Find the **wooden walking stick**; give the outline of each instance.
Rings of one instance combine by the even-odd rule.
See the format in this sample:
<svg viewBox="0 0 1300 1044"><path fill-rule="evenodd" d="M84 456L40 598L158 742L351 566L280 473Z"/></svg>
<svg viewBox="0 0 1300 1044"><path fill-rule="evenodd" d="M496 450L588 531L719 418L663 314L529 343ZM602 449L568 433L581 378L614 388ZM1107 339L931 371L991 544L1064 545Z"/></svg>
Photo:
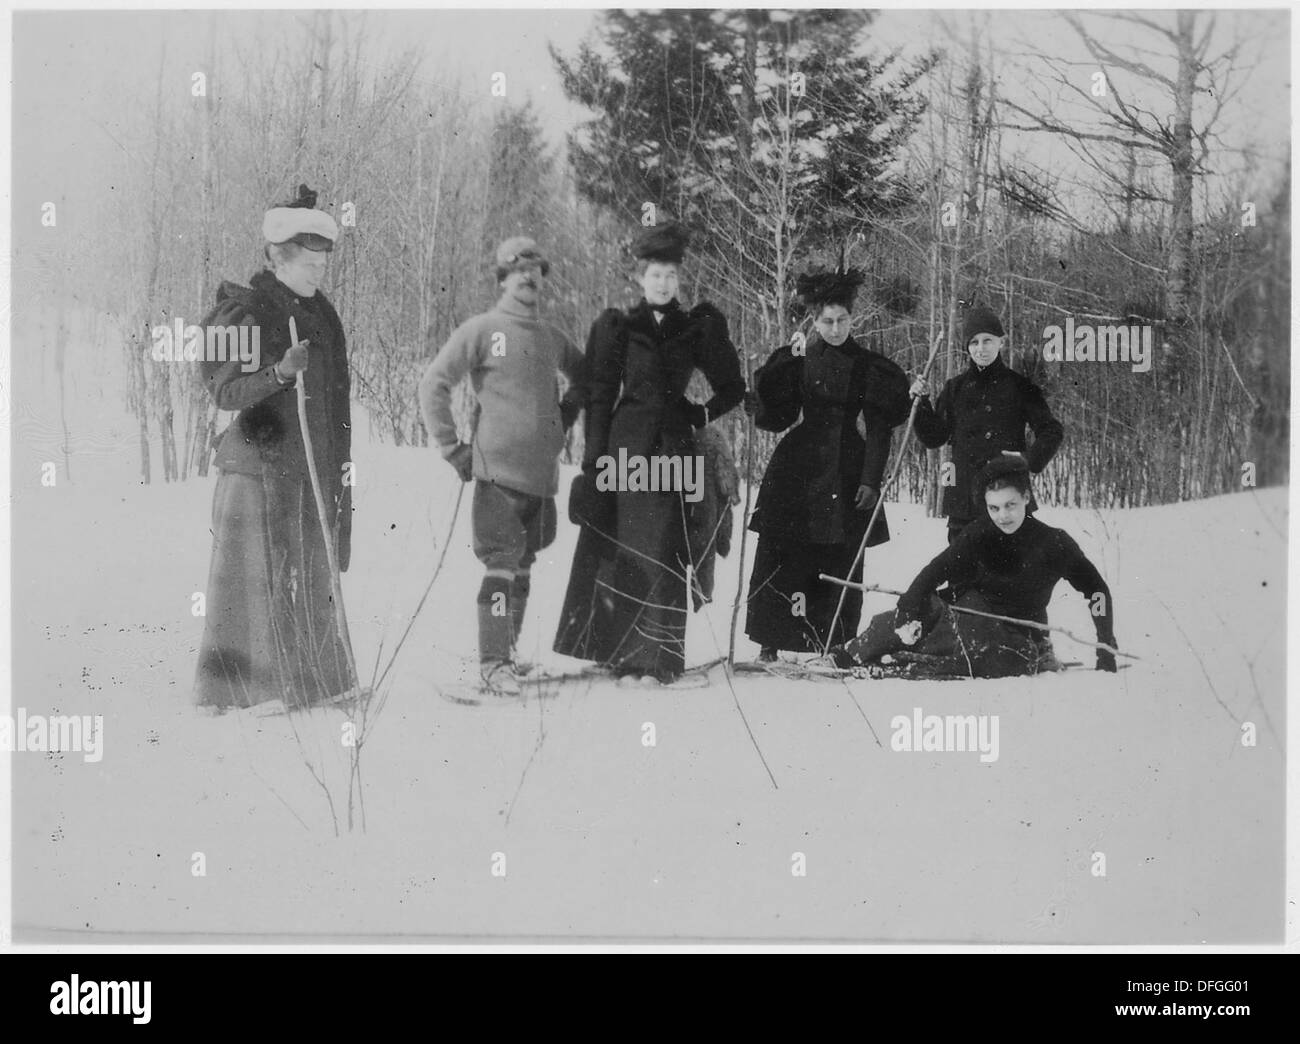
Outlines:
<svg viewBox="0 0 1300 1044"><path fill-rule="evenodd" d="M891 486L897 477L909 441L921 396L914 396L912 402L902 442L899 448L891 474L880 490L867 527L844 581L850 583L859 563L863 558L868 540L877 519L883 507L885 490ZM826 654L833 642L834 636L849 588L843 585L832 621L828 630L822 654ZM945 335L942 331L935 337L929 357L920 376L922 380L927 377Z"/></svg>
<svg viewBox="0 0 1300 1044"><path fill-rule="evenodd" d="M347 625L342 594L340 571L335 549L333 531L327 515L325 502L315 461L307 415L305 377L305 370L298 372L296 390L299 421L315 503L326 551L336 623L350 673L349 682L353 693L359 697L359 677ZM291 315L288 322L293 347L299 347L295 320Z"/></svg>
<svg viewBox="0 0 1300 1044"><path fill-rule="evenodd" d="M1115 655L1137 660L1142 659L1133 653L1124 652L1104 643L1095 642L1077 636L1065 629L1060 627L983 611L946 603L946 607L953 611L1018 625L1047 632L1057 632L1081 644L1108 651ZM877 592L901 597L904 593L882 587L849 581L822 573L819 579L864 592Z"/></svg>
<svg viewBox="0 0 1300 1044"><path fill-rule="evenodd" d="M734 658L739 611L745 584L745 561L752 490L753 447L755 426L753 416L746 411L745 491L742 518L742 532L738 557L738 578L730 625L729 646L726 661L729 667L735 664ZM750 394L753 377L753 363L751 354L747 349L745 354L746 370L746 395Z"/></svg>

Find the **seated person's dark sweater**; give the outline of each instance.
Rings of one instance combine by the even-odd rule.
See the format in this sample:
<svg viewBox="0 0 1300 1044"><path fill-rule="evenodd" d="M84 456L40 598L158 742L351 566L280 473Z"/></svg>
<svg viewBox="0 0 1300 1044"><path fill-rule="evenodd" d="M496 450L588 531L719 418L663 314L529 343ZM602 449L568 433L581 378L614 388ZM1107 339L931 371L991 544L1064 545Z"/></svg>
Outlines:
<svg viewBox="0 0 1300 1044"><path fill-rule="evenodd" d="M1113 645L1113 611L1109 588L1101 575L1070 535L1030 517L1012 535L1003 532L986 517L974 521L954 542L923 569L898 602L897 626L922 618L928 598L945 580L956 593L972 587L979 591L995 613L1047 624L1047 608L1057 582L1063 579L1090 600L1098 641Z"/></svg>
<svg viewBox="0 0 1300 1044"><path fill-rule="evenodd" d="M840 666L878 662L881 656L906 650L923 658L951 661L945 668L982 678L1036 672L1039 660L1035 654L1050 649L1043 632L964 613L946 612L935 593L946 581L950 588L949 600L957 606L1047 624L1047 607L1057 582L1064 579L1089 600L1098 641L1114 647L1113 610L1108 585L1071 536L1030 516L1011 535L1002 531L986 517L971 523L947 549L930 561L899 600L896 613L879 613L860 637L833 652ZM912 647L905 646L894 630L914 621L923 623L923 637ZM1099 667L1103 657L1113 662L1112 653L1099 653Z"/></svg>

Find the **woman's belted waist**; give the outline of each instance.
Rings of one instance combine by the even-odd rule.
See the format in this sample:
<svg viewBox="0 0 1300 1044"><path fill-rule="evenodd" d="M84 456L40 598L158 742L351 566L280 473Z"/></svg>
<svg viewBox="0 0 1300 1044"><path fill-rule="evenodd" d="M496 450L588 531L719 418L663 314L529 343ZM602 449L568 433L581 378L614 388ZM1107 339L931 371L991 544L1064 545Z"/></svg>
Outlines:
<svg viewBox="0 0 1300 1044"><path fill-rule="evenodd" d="M804 410L801 425L816 428L826 428L843 426L847 415L847 410L842 406L819 405L815 410Z"/></svg>
<svg viewBox="0 0 1300 1044"><path fill-rule="evenodd" d="M640 393L635 390L623 394L618 403L618 407L630 405L653 408L668 411L684 410L690 401L683 396L667 397L650 392Z"/></svg>

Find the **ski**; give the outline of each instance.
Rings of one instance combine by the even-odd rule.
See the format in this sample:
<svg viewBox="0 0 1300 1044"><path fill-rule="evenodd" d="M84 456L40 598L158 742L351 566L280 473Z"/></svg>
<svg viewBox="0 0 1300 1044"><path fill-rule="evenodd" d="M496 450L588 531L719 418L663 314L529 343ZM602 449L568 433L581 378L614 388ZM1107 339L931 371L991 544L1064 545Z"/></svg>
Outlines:
<svg viewBox="0 0 1300 1044"><path fill-rule="evenodd" d="M530 696L551 697L559 694L559 688L574 682L618 681L613 668L601 665L591 665L578 670L558 673L536 672L518 677L520 693L494 693L478 684L468 682L437 687L440 695L452 703L469 706L494 705L516 705L527 700ZM710 683L709 673L726 661L721 657L688 668L673 682L635 687L642 691L673 690L687 690L707 687Z"/></svg>
<svg viewBox="0 0 1300 1044"><path fill-rule="evenodd" d="M918 658L886 664L875 664L848 668L783 661L770 662L748 661L735 663L733 670L738 674L763 674L795 681L828 681L902 679L911 680L962 681L979 680L964 674L926 670L927 664ZM1088 669L1079 660L1059 664L1056 670L1043 670L1039 674L1049 674ZM1131 664L1120 664L1118 670L1128 669ZM1013 677L1036 677L1028 674Z"/></svg>

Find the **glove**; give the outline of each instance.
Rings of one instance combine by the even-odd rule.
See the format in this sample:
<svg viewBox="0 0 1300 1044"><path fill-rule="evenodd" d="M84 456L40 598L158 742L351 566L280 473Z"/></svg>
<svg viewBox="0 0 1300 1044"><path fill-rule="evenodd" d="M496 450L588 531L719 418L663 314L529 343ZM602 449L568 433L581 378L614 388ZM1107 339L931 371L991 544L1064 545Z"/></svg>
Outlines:
<svg viewBox="0 0 1300 1044"><path fill-rule="evenodd" d="M683 400L683 413L692 428L697 429L705 427L709 421L705 405Z"/></svg>
<svg viewBox="0 0 1300 1044"><path fill-rule="evenodd" d="M755 415L759 406L759 399L757 393L752 391L746 391L742 403L743 408L745 413L751 417Z"/></svg>
<svg viewBox="0 0 1300 1044"><path fill-rule="evenodd" d="M309 342L305 340L287 350L284 356L275 366L275 372L278 379L285 382L293 380L296 375L308 367L308 352L306 347Z"/></svg>
<svg viewBox="0 0 1300 1044"><path fill-rule="evenodd" d="M1096 670L1114 673L1118 670L1114 653L1103 649L1098 649L1096 656Z"/></svg>
<svg viewBox="0 0 1300 1044"><path fill-rule="evenodd" d="M909 395L914 398L921 398L927 395L926 383L924 377L918 377L911 385L909 391Z"/></svg>
<svg viewBox="0 0 1300 1044"><path fill-rule="evenodd" d="M918 641L921 635L922 629L921 621L915 620L896 628L895 632L903 644L910 647Z"/></svg>
<svg viewBox="0 0 1300 1044"><path fill-rule="evenodd" d="M572 428L581 412L581 404L566 399L561 401L559 406L563 429L567 431Z"/></svg>
<svg viewBox="0 0 1300 1044"><path fill-rule="evenodd" d="M472 445L465 443L458 443L450 453L446 454L445 458L455 469L462 482L469 482L473 479L472 452Z"/></svg>
<svg viewBox="0 0 1300 1044"><path fill-rule="evenodd" d="M865 485L860 485L855 496L854 504L857 509L863 511L873 510L879 498L879 493L872 487Z"/></svg>
<svg viewBox="0 0 1300 1044"><path fill-rule="evenodd" d="M570 489L568 511L570 521L578 526L589 528L601 533L612 534L616 531L617 498L613 492L599 490L596 483L597 475L595 466L584 466L583 471L573 479Z"/></svg>

